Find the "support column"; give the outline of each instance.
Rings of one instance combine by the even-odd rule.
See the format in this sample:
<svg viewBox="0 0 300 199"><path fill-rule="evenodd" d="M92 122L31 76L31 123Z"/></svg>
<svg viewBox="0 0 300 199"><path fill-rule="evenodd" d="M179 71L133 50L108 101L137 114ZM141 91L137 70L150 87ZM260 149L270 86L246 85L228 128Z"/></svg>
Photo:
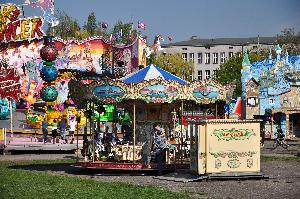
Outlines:
<svg viewBox="0 0 300 199"><path fill-rule="evenodd" d="M290 134L289 136L290 133L289 134L290 129L289 119L289 115L290 114L286 113L286 138L289 139L290 138Z"/></svg>

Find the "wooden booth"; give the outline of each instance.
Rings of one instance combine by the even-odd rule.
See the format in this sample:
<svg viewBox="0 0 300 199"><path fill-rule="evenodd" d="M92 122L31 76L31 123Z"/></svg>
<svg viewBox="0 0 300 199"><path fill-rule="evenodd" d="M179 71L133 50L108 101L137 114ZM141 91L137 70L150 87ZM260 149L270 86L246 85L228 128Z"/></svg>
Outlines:
<svg viewBox="0 0 300 199"><path fill-rule="evenodd" d="M191 128L191 164L190 169L201 175L237 176L242 175L260 176L260 120L234 120L218 119L216 120L207 120L189 121L192 123Z"/></svg>

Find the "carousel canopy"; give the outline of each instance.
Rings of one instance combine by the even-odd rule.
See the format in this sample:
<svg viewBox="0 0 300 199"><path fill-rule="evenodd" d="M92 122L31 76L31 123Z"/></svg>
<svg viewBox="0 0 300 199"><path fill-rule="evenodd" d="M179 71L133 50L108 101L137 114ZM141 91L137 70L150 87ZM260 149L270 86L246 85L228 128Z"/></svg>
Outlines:
<svg viewBox="0 0 300 199"><path fill-rule="evenodd" d="M156 78L160 77L166 80L172 80L180 83L181 84L185 84L190 83L174 75L167 71L162 69L154 64L151 64L149 65L143 69L130 74L120 79L122 81L128 84L133 83L138 83L143 81L146 80L156 79Z"/></svg>

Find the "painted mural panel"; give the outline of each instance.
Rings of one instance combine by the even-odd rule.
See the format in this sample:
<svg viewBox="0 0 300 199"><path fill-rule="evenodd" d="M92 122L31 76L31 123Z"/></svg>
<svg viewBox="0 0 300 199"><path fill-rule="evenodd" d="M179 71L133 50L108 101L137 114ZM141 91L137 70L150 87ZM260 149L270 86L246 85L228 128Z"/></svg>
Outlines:
<svg viewBox="0 0 300 199"><path fill-rule="evenodd" d="M112 85L99 85L101 86L96 86L93 91L94 95L101 98L106 97L122 97L125 93L125 92L121 87Z"/></svg>
<svg viewBox="0 0 300 199"><path fill-rule="evenodd" d="M193 95L197 98L207 98L211 99L216 98L219 96L219 89L216 87L212 85L208 85L205 87L197 87L197 88L193 90Z"/></svg>

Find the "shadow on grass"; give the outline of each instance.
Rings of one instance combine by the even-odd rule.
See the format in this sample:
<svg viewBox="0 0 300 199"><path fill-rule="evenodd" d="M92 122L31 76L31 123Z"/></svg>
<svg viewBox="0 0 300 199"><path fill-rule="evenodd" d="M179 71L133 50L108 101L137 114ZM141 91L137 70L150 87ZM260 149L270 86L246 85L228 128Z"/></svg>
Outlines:
<svg viewBox="0 0 300 199"><path fill-rule="evenodd" d="M77 168L72 165L76 162L74 161L71 163L38 163L30 164L30 162L27 162L27 164L18 164L18 162L17 162L13 165L8 166L8 168L12 169L25 170L33 171L48 172L55 172L68 174L80 176L88 175L89 176L155 176L157 175L157 171L153 171L133 170L119 170L99 169ZM168 174L172 172L171 171L166 171L162 173L164 174Z"/></svg>

